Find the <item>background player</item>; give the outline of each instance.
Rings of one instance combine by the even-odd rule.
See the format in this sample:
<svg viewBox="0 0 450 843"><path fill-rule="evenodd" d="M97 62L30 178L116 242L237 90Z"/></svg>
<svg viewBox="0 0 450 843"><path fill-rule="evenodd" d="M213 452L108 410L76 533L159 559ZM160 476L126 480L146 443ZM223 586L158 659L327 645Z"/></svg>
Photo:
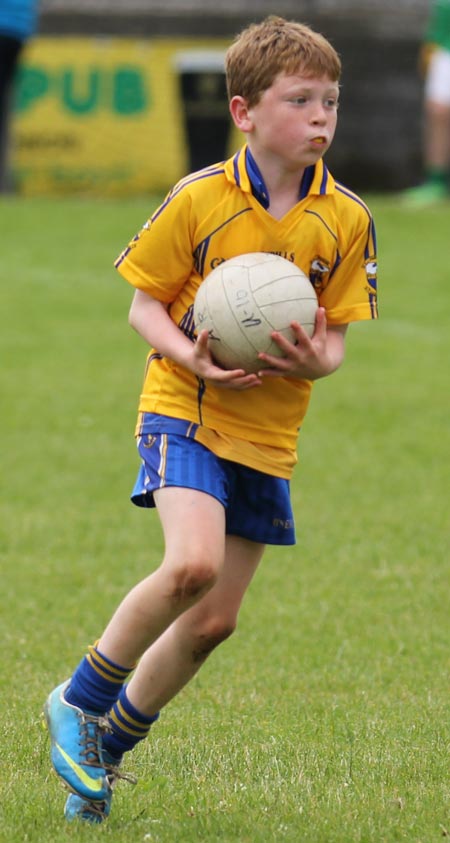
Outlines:
<svg viewBox="0 0 450 843"><path fill-rule="evenodd" d="M425 207L450 198L450 0L434 0L431 6L429 20L421 52L421 69L425 76L423 124L423 149L425 178L423 183L404 192L403 197L404 203L416 207Z"/></svg>
<svg viewBox="0 0 450 843"><path fill-rule="evenodd" d="M91 646L72 676L49 695L46 705L54 769L72 791L66 803L65 816L100 822L110 811L112 791L122 756L145 737L160 711L194 675L214 648L233 632L241 602L267 545L290 545L296 540L288 485L296 460L298 430L306 413L313 381L335 371L344 359L344 338L349 321L376 318L375 251L373 223L369 210L355 194L335 182L322 160L335 134L339 93L340 59L324 37L304 26L273 16L244 30L227 52L226 69L231 115L248 143L230 159L184 178L116 261L119 272L136 288L129 321L150 346L137 428L141 467L132 498L143 507L156 505L164 534L166 552L159 568L135 586L123 600L97 643ZM209 355L206 332L193 336L192 304L199 285L216 263L247 251L280 252L309 273L321 302L312 339L294 322L296 345L273 333L286 358L260 357L271 366L258 374L221 370Z"/></svg>

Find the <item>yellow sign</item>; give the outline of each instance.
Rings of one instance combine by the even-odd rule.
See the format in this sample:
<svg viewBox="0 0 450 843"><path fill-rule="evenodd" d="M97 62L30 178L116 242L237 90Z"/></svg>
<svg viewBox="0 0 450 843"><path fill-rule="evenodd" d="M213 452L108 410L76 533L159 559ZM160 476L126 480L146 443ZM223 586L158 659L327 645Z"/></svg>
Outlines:
<svg viewBox="0 0 450 843"><path fill-rule="evenodd" d="M112 38L88 38L40 37L31 42L25 52L18 82L13 130L13 167L19 191L29 194L77 191L114 195L165 190L199 163L196 151L205 155L204 166L226 157L241 143L228 117L224 87L223 54L228 42L195 39L139 40Z"/></svg>

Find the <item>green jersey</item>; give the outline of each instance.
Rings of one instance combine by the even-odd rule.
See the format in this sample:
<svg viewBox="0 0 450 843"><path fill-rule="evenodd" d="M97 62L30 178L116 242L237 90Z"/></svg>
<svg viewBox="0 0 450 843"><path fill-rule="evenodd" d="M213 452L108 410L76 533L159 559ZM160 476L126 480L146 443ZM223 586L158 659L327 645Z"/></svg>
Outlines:
<svg viewBox="0 0 450 843"><path fill-rule="evenodd" d="M444 49L450 52L450 0L435 0L432 7L425 38L427 42L435 44Z"/></svg>

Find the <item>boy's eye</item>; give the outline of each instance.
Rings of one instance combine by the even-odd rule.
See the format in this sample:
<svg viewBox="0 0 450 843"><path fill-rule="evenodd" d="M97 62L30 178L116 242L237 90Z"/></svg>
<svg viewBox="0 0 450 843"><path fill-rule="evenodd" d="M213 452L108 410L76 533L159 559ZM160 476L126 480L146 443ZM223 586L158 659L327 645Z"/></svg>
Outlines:
<svg viewBox="0 0 450 843"><path fill-rule="evenodd" d="M326 100L326 105L329 107L333 108L338 108L339 104L339 100L338 102L337 98L331 97Z"/></svg>

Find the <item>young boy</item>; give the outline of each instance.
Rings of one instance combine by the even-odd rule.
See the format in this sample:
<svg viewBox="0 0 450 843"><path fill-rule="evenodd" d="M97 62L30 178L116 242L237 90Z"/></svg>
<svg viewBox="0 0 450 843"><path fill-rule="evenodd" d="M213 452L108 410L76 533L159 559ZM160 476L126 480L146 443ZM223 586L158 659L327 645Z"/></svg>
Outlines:
<svg viewBox="0 0 450 843"><path fill-rule="evenodd" d="M231 116L248 143L229 160L189 175L176 186L115 263L119 271L135 289L129 322L150 346L137 428L141 467L132 498L140 506L157 508L166 544L162 566L130 590L96 644L92 645L70 679L52 691L45 705L55 771L71 790L64 815L97 823L109 814L114 782L122 776L119 767L123 754L145 737L160 711L196 673L211 651L233 632L241 602L267 545L289 545L295 542L288 482L296 461L297 434L306 411L313 381L334 372L343 362L345 329L351 321L376 318L375 248L373 223L369 210L356 195L334 181L321 159L332 141L336 127L341 63L330 43L307 27L274 16L244 30L227 52L226 67ZM220 369L209 354L207 331L194 336L192 312L196 289L216 264L241 253L260 251L280 253L308 273L320 302L313 338L309 338L299 325L292 322L296 345L274 332L273 336L285 355L282 359L259 355L268 366L256 374Z"/></svg>

